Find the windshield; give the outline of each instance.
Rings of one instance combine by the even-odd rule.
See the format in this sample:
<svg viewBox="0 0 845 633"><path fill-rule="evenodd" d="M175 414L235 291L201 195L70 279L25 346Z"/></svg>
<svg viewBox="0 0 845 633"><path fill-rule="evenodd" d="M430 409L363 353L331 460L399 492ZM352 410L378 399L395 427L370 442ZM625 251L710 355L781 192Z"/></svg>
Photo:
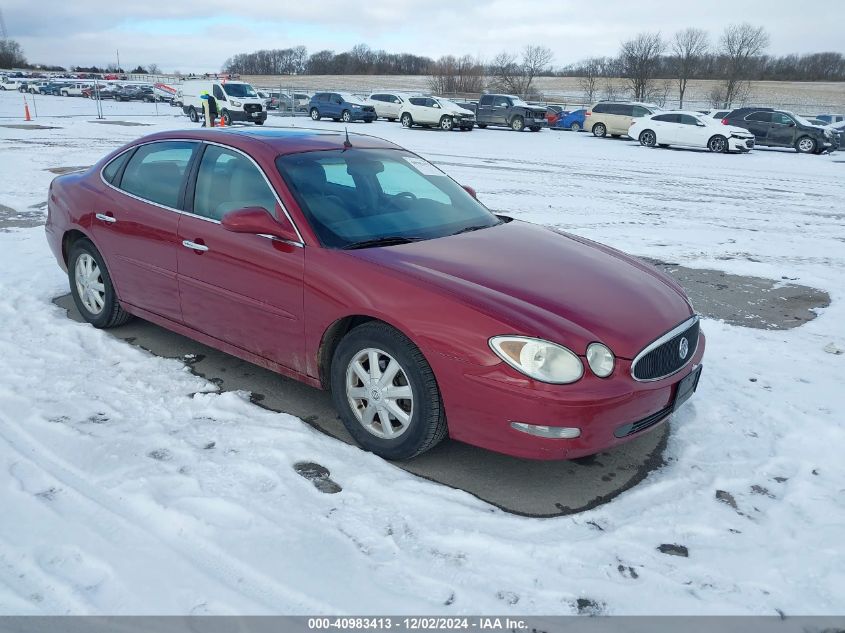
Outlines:
<svg viewBox="0 0 845 633"><path fill-rule="evenodd" d="M464 109L456 103L447 99L439 98L433 99L440 104L442 109Z"/></svg>
<svg viewBox="0 0 845 633"><path fill-rule="evenodd" d="M809 126L816 126L818 125L811 122L805 118L795 114L790 111L782 111L791 117L795 120L802 125Z"/></svg>
<svg viewBox="0 0 845 633"><path fill-rule="evenodd" d="M528 106L528 104L522 99L518 97L511 97L511 98L513 105L518 106Z"/></svg>
<svg viewBox="0 0 845 633"><path fill-rule="evenodd" d="M276 159L277 167L323 245L332 248L344 248L357 243L389 237L416 239L431 239L446 236L471 228L485 228L499 224L500 220L441 171L423 159L401 150L350 149L302 153L281 156Z"/></svg>
<svg viewBox="0 0 845 633"><path fill-rule="evenodd" d="M238 83L227 83L223 85L226 94L230 97L238 97L242 98L247 97L258 97L252 86L248 84Z"/></svg>
<svg viewBox="0 0 845 633"><path fill-rule="evenodd" d="M349 103L357 104L361 105L365 104L365 100L355 95L343 93L341 95L344 100Z"/></svg>

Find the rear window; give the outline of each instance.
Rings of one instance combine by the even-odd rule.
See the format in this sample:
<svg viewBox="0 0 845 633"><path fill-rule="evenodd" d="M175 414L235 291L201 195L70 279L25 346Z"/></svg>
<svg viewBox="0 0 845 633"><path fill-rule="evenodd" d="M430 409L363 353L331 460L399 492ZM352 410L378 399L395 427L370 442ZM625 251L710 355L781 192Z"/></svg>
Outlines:
<svg viewBox="0 0 845 633"><path fill-rule="evenodd" d="M102 174L104 179L111 184L115 184L115 179L132 153L132 151L127 151L112 160L103 170Z"/></svg>

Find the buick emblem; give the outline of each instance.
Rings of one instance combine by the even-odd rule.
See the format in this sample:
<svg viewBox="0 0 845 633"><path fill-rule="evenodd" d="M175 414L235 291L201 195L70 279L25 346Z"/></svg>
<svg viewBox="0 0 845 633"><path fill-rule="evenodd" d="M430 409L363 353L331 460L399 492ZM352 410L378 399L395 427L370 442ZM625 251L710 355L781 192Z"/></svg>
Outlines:
<svg viewBox="0 0 845 633"><path fill-rule="evenodd" d="M686 359L689 351L689 342L685 337L680 340L679 347L679 355L681 360Z"/></svg>

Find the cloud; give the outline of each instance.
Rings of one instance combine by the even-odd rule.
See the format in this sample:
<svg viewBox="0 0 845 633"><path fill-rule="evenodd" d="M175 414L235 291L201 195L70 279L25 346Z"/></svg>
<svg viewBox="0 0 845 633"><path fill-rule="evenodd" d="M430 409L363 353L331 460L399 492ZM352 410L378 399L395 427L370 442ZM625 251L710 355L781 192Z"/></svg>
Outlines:
<svg viewBox="0 0 845 633"><path fill-rule="evenodd" d="M600 15L595 6L586 11L584 1L568 0L536 4L533 10L514 0L482 0L447 4L433 9L429 0L368 0L350 9L348 0L322 0L318 2L281 2L277 0L251 0L248 6L228 0L208 0L191 3L157 0L130 3L96 0L38 3L27 0L4 0L3 9L10 36L19 41L31 61L67 65L103 65L114 61L119 48L123 67L156 62L163 69L201 72L218 70L226 58L237 53L304 44L311 52L326 48L341 52L362 41L372 48L434 56L450 53L491 56L502 50L517 50L527 44L541 44L553 49L557 66L591 56L616 54L620 41L641 31L659 30L666 35L690 25L708 29L714 42L726 24L747 20L764 26L771 33L771 54L843 49L841 26L845 17L842 0L816 0L812 12L797 8L792 0L746 0L738 13L735 0L718 0L680 4L670 11L664 0L603 0Z"/></svg>

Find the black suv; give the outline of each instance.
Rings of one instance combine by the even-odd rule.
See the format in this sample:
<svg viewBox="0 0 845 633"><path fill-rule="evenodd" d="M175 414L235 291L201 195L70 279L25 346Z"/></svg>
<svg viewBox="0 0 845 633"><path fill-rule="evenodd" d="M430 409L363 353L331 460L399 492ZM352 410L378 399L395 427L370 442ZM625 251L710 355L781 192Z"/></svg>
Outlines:
<svg viewBox="0 0 845 633"><path fill-rule="evenodd" d="M521 131L528 127L533 133L548 125L545 116L547 108L540 106L531 106L517 96L492 94L481 96L476 109L476 118L478 127L483 129L489 125L494 126L504 126L509 127L515 131Z"/></svg>
<svg viewBox="0 0 845 633"><path fill-rule="evenodd" d="M790 112L758 107L757 108L743 107L732 111L723 119L723 123L744 128L754 134L757 145L772 147L786 147L793 148L800 153L819 153L834 150L834 138L832 132L822 127L811 124L804 119Z"/></svg>

